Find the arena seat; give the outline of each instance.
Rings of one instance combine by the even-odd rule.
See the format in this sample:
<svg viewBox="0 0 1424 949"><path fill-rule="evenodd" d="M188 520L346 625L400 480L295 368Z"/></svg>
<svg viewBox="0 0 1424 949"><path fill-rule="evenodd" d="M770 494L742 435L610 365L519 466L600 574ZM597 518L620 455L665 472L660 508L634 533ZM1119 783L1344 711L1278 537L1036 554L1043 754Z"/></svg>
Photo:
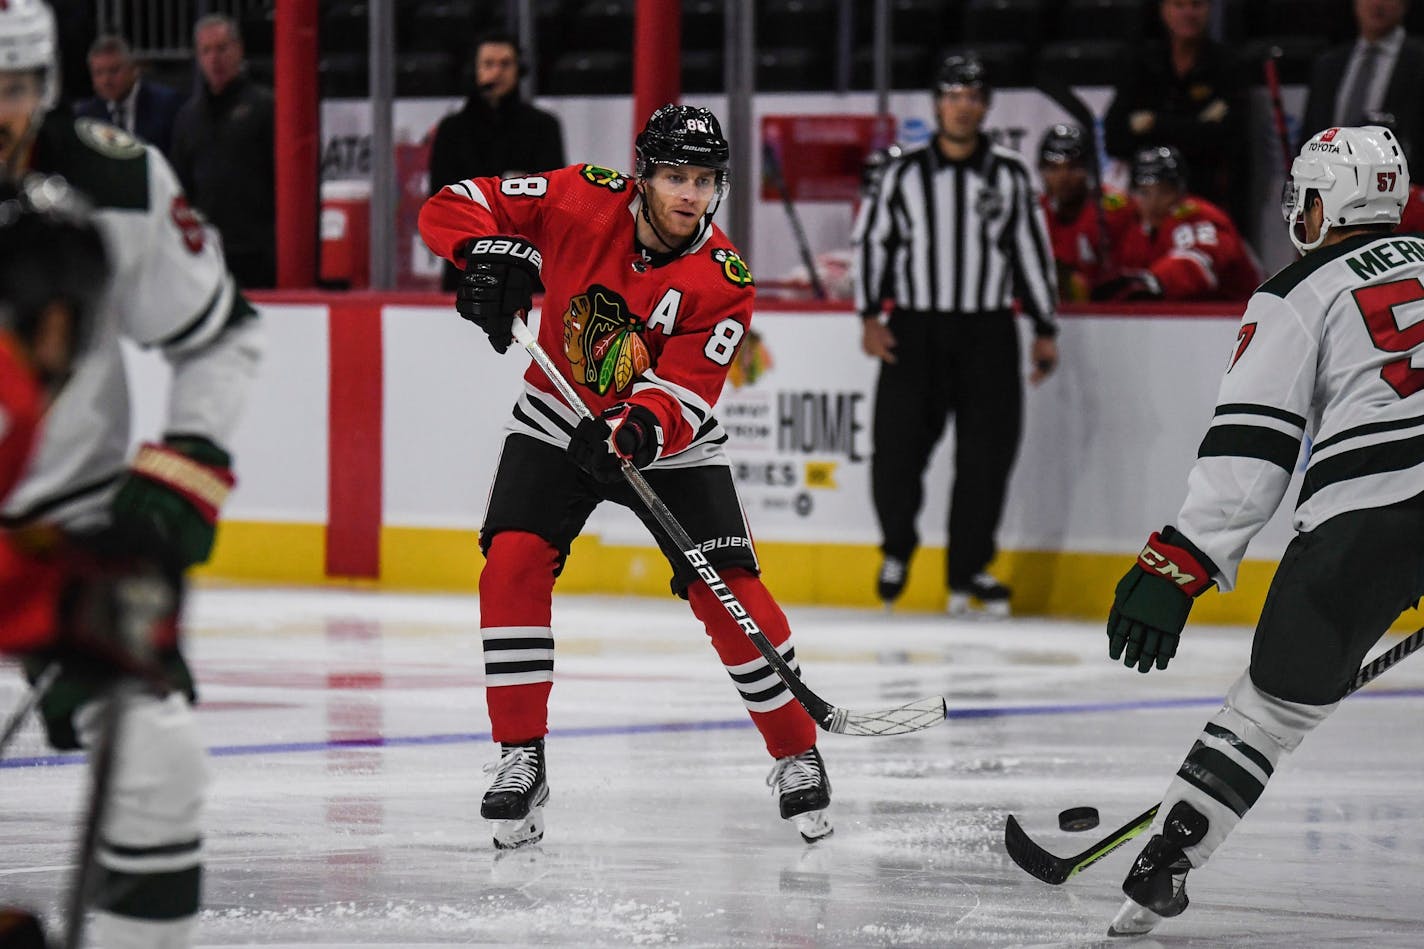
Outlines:
<svg viewBox="0 0 1424 949"><path fill-rule="evenodd" d="M566 53L560 56L549 71L548 82L542 91L556 95L628 95L631 91L632 72L631 53L623 51L599 50L600 51Z"/></svg>
<svg viewBox="0 0 1424 949"><path fill-rule="evenodd" d="M1276 65L1281 84L1307 84L1315 61L1328 45L1328 40L1324 36L1295 34L1260 37L1242 44L1238 49L1238 62L1247 83L1258 84L1264 82L1263 64L1274 48L1281 50Z"/></svg>
<svg viewBox="0 0 1424 949"><path fill-rule="evenodd" d="M366 54L353 52L326 53L321 56L318 69L321 94L323 98L344 98L365 97L369 90L369 83Z"/></svg>
<svg viewBox="0 0 1424 949"><path fill-rule="evenodd" d="M1042 38L1045 17L1043 0L970 0L962 15L962 38L972 43L991 43L1012 42L1035 48Z"/></svg>
<svg viewBox="0 0 1424 949"><path fill-rule="evenodd" d="M1066 40L1047 43L1041 49L1038 56L1038 71L1040 76L1059 80L1073 86L1113 86L1121 78L1122 66L1130 51L1129 44L1118 40Z"/></svg>
<svg viewBox="0 0 1424 949"><path fill-rule="evenodd" d="M456 95L457 91L455 78L457 73L453 56L449 52L405 52L397 56L395 67L395 95L406 97L430 97Z"/></svg>
<svg viewBox="0 0 1424 949"><path fill-rule="evenodd" d="M571 24L570 37L572 41L570 51L590 52L632 49L636 0L586 0L574 16Z"/></svg>
<svg viewBox="0 0 1424 949"><path fill-rule="evenodd" d="M897 42L890 49L890 70L891 88L929 90L937 61L926 44L902 42ZM853 89L869 89L874 87L874 49L869 46L862 46L853 52L851 83Z"/></svg>
<svg viewBox="0 0 1424 949"><path fill-rule="evenodd" d="M725 79L725 59L723 49L685 49L682 55L682 85L684 93L718 93L722 91Z"/></svg>

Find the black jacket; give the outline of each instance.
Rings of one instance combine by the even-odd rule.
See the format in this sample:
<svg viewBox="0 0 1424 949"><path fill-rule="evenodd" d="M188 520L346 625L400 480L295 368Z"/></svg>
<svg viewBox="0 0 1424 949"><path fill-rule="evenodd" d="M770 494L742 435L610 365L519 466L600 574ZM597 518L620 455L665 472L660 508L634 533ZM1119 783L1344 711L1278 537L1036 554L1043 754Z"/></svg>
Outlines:
<svg viewBox="0 0 1424 949"><path fill-rule="evenodd" d="M1129 163L1139 148L1166 144L1178 148L1188 165L1188 190L1224 207L1239 225L1250 217L1249 175L1239 173L1248 110L1245 77L1230 50L1216 42L1206 41L1192 70L1180 78L1176 75L1167 43L1158 40L1143 48L1117 88L1103 124L1107 154ZM1144 134L1133 133L1128 122L1132 113L1143 110L1155 113L1154 126ZM1199 115L1218 98L1225 102L1228 111L1219 121L1203 121Z"/></svg>
<svg viewBox="0 0 1424 949"><path fill-rule="evenodd" d="M469 97L462 109L443 118L437 127L430 153L430 188L433 193L450 184L470 178L535 173L561 168L566 164L561 129L557 117L520 100L517 94L507 97L492 108L479 94ZM447 262L442 283L445 289L454 289L460 272Z"/></svg>
<svg viewBox="0 0 1424 949"><path fill-rule="evenodd" d="M193 205L203 212L221 233L229 266L240 287L273 287L275 280L274 98L271 91L241 75L217 96L204 87L185 102L175 120L171 161Z"/></svg>
<svg viewBox="0 0 1424 949"><path fill-rule="evenodd" d="M1412 165L1424 145L1424 99L1419 94L1424 85L1424 42L1412 37L1406 37L1397 57L1387 86L1380 110L1394 116L1393 130L1406 147L1407 158ZM1301 143L1317 132L1333 125L1336 97L1356 41L1351 42L1327 50L1314 64L1300 135Z"/></svg>

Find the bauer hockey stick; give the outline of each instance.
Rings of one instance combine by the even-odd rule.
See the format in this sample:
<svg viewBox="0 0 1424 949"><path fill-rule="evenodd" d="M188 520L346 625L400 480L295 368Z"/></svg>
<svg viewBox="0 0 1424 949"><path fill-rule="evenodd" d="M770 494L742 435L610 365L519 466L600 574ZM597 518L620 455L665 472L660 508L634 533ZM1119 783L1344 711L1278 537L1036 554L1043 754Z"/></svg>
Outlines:
<svg viewBox="0 0 1424 949"><path fill-rule="evenodd" d="M625 458L621 469L626 480L686 559L794 696L821 728L831 733L861 736L880 736L910 733L941 723L946 719L947 707L943 696L928 697L903 706L871 711L855 711L832 705L813 692L790 667L756 622L636 467ZM593 418L592 414L569 382L560 372L523 320L515 317L512 327L513 338L524 347L570 407L583 419Z"/></svg>
<svg viewBox="0 0 1424 949"><path fill-rule="evenodd" d="M1007 820L1005 830L1005 848L1014 863L1039 880L1057 886L1096 863L1150 827L1161 805L1160 802L1076 855L1065 857L1056 856L1031 839L1011 813ZM1364 664L1355 675L1346 696L1353 693L1416 650L1424 643L1424 628L1420 628L1375 659Z"/></svg>

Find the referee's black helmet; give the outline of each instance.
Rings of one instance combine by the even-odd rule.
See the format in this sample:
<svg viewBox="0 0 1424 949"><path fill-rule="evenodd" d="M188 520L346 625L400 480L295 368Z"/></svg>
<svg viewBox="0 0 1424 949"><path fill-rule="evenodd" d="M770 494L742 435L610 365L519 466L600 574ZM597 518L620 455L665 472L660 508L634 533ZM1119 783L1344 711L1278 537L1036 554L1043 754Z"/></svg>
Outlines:
<svg viewBox="0 0 1424 949"><path fill-rule="evenodd" d="M991 92L987 70L983 61L971 53L956 53L946 57L939 66L932 91L937 95L944 93L955 87L965 87L978 89L987 103Z"/></svg>

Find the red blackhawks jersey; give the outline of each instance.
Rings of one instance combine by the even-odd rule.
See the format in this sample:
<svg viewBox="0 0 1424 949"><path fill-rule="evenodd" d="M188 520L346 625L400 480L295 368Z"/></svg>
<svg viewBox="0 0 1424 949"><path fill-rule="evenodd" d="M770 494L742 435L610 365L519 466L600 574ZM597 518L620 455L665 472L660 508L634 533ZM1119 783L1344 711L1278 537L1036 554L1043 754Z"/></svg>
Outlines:
<svg viewBox="0 0 1424 949"><path fill-rule="evenodd" d="M1160 283L1164 300L1247 300L1261 282L1260 269L1228 215L1210 202L1189 195L1176 206L1161 225L1151 230L1140 226L1129 229L1121 246L1119 265L1124 271L1150 270Z"/></svg>
<svg viewBox="0 0 1424 949"><path fill-rule="evenodd" d="M1100 197L1101 219L1090 200L1084 202L1076 215L1066 219L1047 195L1041 195L1039 200L1045 216L1053 254L1058 267L1060 294L1065 301L1082 301L1088 299L1091 288L1114 272L1116 250L1137 222L1137 212L1130 198L1117 190L1105 190Z"/></svg>
<svg viewBox="0 0 1424 949"><path fill-rule="evenodd" d="M1400 233L1417 233L1424 232L1424 187L1417 184L1411 184L1406 202L1403 209L1400 223L1395 230Z"/></svg>
<svg viewBox="0 0 1424 949"><path fill-rule="evenodd" d="M57 564L34 558L21 550L16 534L0 529L0 651L13 652L36 648L51 634L60 575ZM29 367L20 356L12 340L0 331L0 503L8 497L20 479L37 439L43 403L40 387Z"/></svg>
<svg viewBox="0 0 1424 949"><path fill-rule="evenodd" d="M503 180L493 177L469 179L447 186L425 202L418 221L422 238L436 254L464 267L463 250L473 238L515 234L533 243L543 256L542 280L546 289L538 333L539 341L594 414L623 400L642 404L659 419L659 455L653 467L683 467L723 460L724 431L712 413L734 355L752 320L753 277L726 235L714 226L684 252L664 260L644 254L634 243L635 217L642 209L631 177L596 165L575 165L544 174ZM579 420L536 365L531 364L509 428L548 443L565 446Z"/></svg>

